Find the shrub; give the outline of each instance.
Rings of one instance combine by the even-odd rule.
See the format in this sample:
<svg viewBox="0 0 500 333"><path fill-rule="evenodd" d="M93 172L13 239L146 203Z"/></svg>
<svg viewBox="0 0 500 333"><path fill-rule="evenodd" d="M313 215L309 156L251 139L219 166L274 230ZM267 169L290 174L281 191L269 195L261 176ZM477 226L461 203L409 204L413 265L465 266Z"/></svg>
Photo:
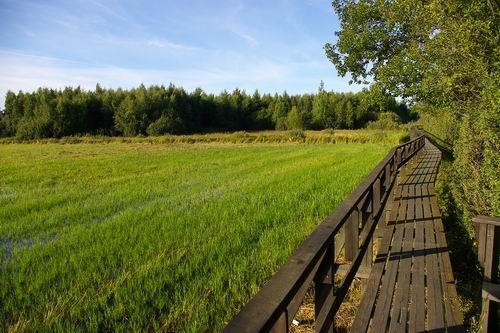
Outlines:
<svg viewBox="0 0 500 333"><path fill-rule="evenodd" d="M368 129L398 129L401 123L401 119L400 118L397 114L389 112L383 112L378 115L378 119L375 121L369 122L367 126Z"/></svg>
<svg viewBox="0 0 500 333"><path fill-rule="evenodd" d="M289 131L289 140L291 141L295 141L302 142L305 140L306 136L303 130L299 129L296 129Z"/></svg>
<svg viewBox="0 0 500 333"><path fill-rule="evenodd" d="M52 132L52 121L48 117L32 118L27 118L25 117L19 122L16 133L16 137L23 139L37 139L51 137L53 133Z"/></svg>
<svg viewBox="0 0 500 333"><path fill-rule="evenodd" d="M168 134L173 134L178 133L179 128L180 130L181 123L180 119L174 115L170 114L160 116L156 121L155 121L148 126L146 131L148 135L153 136Z"/></svg>

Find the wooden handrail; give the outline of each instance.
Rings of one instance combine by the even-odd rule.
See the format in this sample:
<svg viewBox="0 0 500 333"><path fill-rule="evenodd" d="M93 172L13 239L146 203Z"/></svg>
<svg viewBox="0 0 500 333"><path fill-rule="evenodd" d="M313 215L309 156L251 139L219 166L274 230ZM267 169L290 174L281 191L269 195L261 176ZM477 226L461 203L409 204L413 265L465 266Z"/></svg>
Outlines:
<svg viewBox="0 0 500 333"><path fill-rule="evenodd" d="M331 330L334 316L343 300L359 268L366 259L368 252L371 263L372 238L376 227L384 212L384 207L396 178L398 170L413 158L425 144L425 136L420 136L415 139L391 149L389 153L371 172L365 179L312 233L286 262L225 328L223 332L287 332L290 325L309 287L314 281L315 289L315 325L317 333ZM335 237L343 227L346 234L345 247L350 249L349 255L352 263L340 284L335 285L336 263L335 265L336 251ZM358 229L361 221L362 228Z"/></svg>
<svg viewBox="0 0 500 333"><path fill-rule="evenodd" d="M493 225L499 227L500 227L500 219L499 217L495 217L479 215L473 218L472 221L477 224L486 224Z"/></svg>
<svg viewBox="0 0 500 333"><path fill-rule="evenodd" d="M478 248L478 260L483 269L482 303L482 328L484 333L497 332L499 328L496 307L500 297L500 289L499 284L500 280L498 267L500 258L500 218L487 216L477 216L472 219L475 225L476 236Z"/></svg>
<svg viewBox="0 0 500 333"><path fill-rule="evenodd" d="M442 151L450 155L453 155L453 145L450 143L444 140L432 133L426 130L421 126L416 126L417 133L421 135L425 135L427 139L428 139Z"/></svg>

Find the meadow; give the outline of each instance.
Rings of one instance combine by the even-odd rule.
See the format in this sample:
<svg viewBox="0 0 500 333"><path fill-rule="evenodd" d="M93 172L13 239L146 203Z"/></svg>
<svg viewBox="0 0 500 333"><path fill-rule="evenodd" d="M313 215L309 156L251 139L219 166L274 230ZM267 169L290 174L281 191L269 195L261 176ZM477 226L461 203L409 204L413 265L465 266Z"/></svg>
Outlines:
<svg viewBox="0 0 500 333"><path fill-rule="evenodd" d="M16 331L174 331L178 332L219 331L277 269L307 236L360 182L398 140L395 136L381 143L321 144L151 144L146 142L124 143L116 142L85 144L3 144L0 148L0 329Z"/></svg>

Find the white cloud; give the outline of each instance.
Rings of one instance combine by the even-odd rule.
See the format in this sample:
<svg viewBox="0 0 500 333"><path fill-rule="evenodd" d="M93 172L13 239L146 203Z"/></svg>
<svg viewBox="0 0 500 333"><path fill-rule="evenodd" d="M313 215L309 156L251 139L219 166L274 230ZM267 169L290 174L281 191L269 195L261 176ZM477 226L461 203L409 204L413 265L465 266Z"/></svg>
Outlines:
<svg viewBox="0 0 500 333"><path fill-rule="evenodd" d="M235 30L231 30L234 34L246 41L251 47L256 47L260 44L259 43L255 38L248 34Z"/></svg>
<svg viewBox="0 0 500 333"><path fill-rule="evenodd" d="M93 65L54 58L37 56L0 50L0 105L4 105L5 94L8 90L15 91L34 91L39 87L62 88L66 86L80 86L85 89L94 89L97 82L105 87L121 88L128 88L135 87L142 83L146 85L174 83L190 90L200 87L207 91L216 92L237 87L251 89L275 86L279 92L291 75L290 69L284 65L267 61L247 65L243 68L215 68L208 70L191 68L191 69L160 70L154 69L134 69L105 65Z"/></svg>
<svg viewBox="0 0 500 333"><path fill-rule="evenodd" d="M169 41L156 38L152 38L154 39L150 39L145 42L146 45L161 48L166 48L182 50L192 50L196 49L196 48L189 46L184 45L175 43Z"/></svg>

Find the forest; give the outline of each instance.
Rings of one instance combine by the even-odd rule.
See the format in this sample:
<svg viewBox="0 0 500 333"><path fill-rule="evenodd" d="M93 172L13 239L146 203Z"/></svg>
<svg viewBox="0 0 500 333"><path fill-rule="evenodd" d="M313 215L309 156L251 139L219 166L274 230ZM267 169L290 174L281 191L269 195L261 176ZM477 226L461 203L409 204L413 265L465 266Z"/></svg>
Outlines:
<svg viewBox="0 0 500 333"><path fill-rule="evenodd" d="M27 139L32 139L90 134L95 135L129 136L198 133L221 131L240 131L302 129L355 129L364 127L370 122L379 121L390 127L416 118L403 103L373 87L357 93L339 93L326 91L322 82L316 94L289 95L285 92L281 94L260 94L257 90L251 95L237 88L231 92L224 91L218 95L205 93L201 88L190 92L171 84L167 86L140 86L131 90L115 89L104 89L97 85L93 91L70 87L60 90L41 88L34 92L6 93L5 107L0 116L0 135Z"/></svg>

